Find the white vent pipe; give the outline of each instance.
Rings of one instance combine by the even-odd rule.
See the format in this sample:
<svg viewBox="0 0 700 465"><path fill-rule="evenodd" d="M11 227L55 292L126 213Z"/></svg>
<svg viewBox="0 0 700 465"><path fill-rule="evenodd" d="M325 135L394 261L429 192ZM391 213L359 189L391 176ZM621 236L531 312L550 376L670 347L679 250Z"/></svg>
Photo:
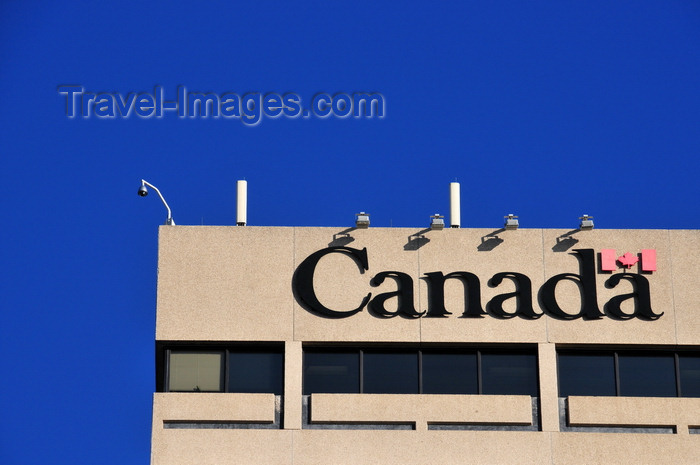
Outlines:
<svg viewBox="0 0 700 465"><path fill-rule="evenodd" d="M459 228L461 223L460 210L460 184L457 182L450 182L450 224L451 228Z"/></svg>
<svg viewBox="0 0 700 465"><path fill-rule="evenodd" d="M247 223L247 181L243 180L237 180L237 207L236 222L238 226L245 226Z"/></svg>

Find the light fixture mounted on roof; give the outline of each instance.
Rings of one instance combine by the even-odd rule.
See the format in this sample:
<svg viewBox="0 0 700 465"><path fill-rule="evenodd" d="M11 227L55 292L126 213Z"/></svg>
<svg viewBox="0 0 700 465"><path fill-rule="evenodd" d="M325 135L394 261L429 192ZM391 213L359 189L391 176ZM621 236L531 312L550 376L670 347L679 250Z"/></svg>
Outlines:
<svg viewBox="0 0 700 465"><path fill-rule="evenodd" d="M436 213L436 214L430 217L430 229L433 230L440 230L444 229L445 226L444 217Z"/></svg>
<svg viewBox="0 0 700 465"><path fill-rule="evenodd" d="M582 231L589 231L593 229L594 227L593 217L586 214L583 215L583 216L579 218L581 220L579 228Z"/></svg>
<svg viewBox="0 0 700 465"><path fill-rule="evenodd" d="M516 216L511 213L504 217L505 220L504 227L507 230L517 230L519 226L518 216Z"/></svg>
<svg viewBox="0 0 700 465"><path fill-rule="evenodd" d="M369 214L364 212L359 212L361 213L356 214L356 219L355 224L357 229L366 229L370 226L370 221Z"/></svg>
<svg viewBox="0 0 700 465"><path fill-rule="evenodd" d="M156 191L167 210L167 216L165 224L168 225L175 225L174 218L173 220L171 210L158 188L153 185L142 179L141 182L141 186L138 191L138 196L144 197L148 195L148 191L146 187L147 186L155 190Z"/></svg>

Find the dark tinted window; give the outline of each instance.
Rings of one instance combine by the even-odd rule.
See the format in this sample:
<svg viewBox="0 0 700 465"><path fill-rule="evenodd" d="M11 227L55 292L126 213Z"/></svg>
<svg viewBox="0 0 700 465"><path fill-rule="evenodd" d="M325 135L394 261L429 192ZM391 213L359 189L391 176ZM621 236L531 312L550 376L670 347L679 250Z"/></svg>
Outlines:
<svg viewBox="0 0 700 465"><path fill-rule="evenodd" d="M478 394L477 359L476 352L455 353L424 351L422 355L422 371L423 393L434 394Z"/></svg>
<svg viewBox="0 0 700 465"><path fill-rule="evenodd" d="M693 355L680 353L679 358L681 394L684 397L700 397L700 355Z"/></svg>
<svg viewBox="0 0 700 465"><path fill-rule="evenodd" d="M230 351L229 356L229 379L228 392L263 393L273 393L281 396L283 390L283 354L279 351Z"/></svg>
<svg viewBox="0 0 700 465"><path fill-rule="evenodd" d="M303 394L322 393L433 394L473 394L538 395L537 357L534 349L516 350L494 349L483 350L466 348L386 349L374 348L312 347L304 350Z"/></svg>
<svg viewBox="0 0 700 465"><path fill-rule="evenodd" d="M675 397L679 395L691 397L700 397L700 353L642 350L599 351L595 352L582 350L567 349L558 352L559 383L561 396L578 395L587 395L645 397Z"/></svg>
<svg viewBox="0 0 700 465"><path fill-rule="evenodd" d="M558 357L559 393L560 397L575 396L616 396L614 362L614 353L588 353L584 352L574 353L561 352Z"/></svg>
<svg viewBox="0 0 700 465"><path fill-rule="evenodd" d="M418 381L418 355L416 351L411 352L365 351L363 359L363 393L394 393L398 394L409 393L418 393L419 388Z"/></svg>
<svg viewBox="0 0 700 465"><path fill-rule="evenodd" d="M359 351L344 352L314 351L305 351L304 356L304 394L319 393L360 393L359 370Z"/></svg>
<svg viewBox="0 0 700 465"><path fill-rule="evenodd" d="M482 352L481 357L482 387L482 394L516 395L538 396L537 363L536 354L504 352Z"/></svg>
<svg viewBox="0 0 700 465"><path fill-rule="evenodd" d="M620 396L665 397L677 397L675 374L675 361L673 353L653 355L631 355L620 353L618 357L620 392Z"/></svg>

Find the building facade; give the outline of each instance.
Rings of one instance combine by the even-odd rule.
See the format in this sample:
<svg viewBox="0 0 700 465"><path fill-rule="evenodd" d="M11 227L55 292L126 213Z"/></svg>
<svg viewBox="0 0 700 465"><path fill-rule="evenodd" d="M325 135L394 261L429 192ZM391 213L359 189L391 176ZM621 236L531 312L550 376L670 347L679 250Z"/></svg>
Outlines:
<svg viewBox="0 0 700 465"><path fill-rule="evenodd" d="M443 229L162 226L159 235L156 341L157 391L153 398L152 465L291 464L488 464L699 463L700 452L700 231L662 230Z"/></svg>

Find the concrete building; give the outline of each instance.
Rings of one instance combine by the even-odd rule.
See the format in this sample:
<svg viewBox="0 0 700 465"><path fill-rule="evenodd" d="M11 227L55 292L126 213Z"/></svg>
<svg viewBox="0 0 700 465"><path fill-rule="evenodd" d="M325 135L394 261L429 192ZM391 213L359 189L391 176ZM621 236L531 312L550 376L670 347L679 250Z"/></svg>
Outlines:
<svg viewBox="0 0 700 465"><path fill-rule="evenodd" d="M159 235L156 344L157 348L157 391L153 398L152 465L292 464L296 465L381 464L697 464L700 457L700 231L656 230L451 229L161 226Z"/></svg>

